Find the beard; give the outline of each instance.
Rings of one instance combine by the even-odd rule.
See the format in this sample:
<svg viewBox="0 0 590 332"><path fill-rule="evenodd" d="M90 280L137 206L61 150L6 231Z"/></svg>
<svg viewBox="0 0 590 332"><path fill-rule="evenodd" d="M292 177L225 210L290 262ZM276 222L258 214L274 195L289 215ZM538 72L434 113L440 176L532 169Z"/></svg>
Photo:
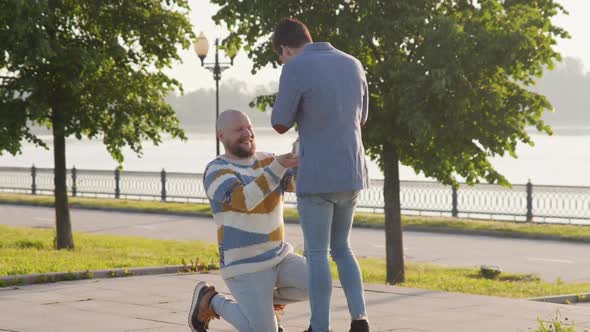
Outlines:
<svg viewBox="0 0 590 332"><path fill-rule="evenodd" d="M244 141L239 141L234 144L225 147L232 154L237 157L242 158L249 158L253 156L257 147L253 138L248 148L243 146L240 144Z"/></svg>

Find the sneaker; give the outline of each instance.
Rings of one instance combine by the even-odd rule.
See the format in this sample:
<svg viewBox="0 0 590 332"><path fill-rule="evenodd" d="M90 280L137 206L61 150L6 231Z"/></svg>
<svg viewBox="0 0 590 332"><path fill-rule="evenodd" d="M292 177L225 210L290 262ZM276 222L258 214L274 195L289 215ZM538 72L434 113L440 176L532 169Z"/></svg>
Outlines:
<svg viewBox="0 0 590 332"><path fill-rule="evenodd" d="M192 301L191 308L189 312L188 322L192 332L207 332L209 323L212 319L221 318L214 311L210 303L212 298L219 293L211 286L204 282L199 282L195 288Z"/></svg>
<svg viewBox="0 0 590 332"><path fill-rule="evenodd" d="M368 321L364 319L362 320L353 320L351 323L351 325L350 332L369 332L369 328Z"/></svg>

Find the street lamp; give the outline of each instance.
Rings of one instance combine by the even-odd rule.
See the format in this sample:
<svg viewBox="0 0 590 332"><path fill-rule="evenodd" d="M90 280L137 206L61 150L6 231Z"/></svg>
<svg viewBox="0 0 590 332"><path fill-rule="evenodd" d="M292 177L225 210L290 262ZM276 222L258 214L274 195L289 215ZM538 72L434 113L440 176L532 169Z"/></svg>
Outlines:
<svg viewBox="0 0 590 332"><path fill-rule="evenodd" d="M237 51L236 49L230 49L226 50L226 55L230 58L230 62L219 62L219 39L215 38L215 61L211 63L205 63L204 60L207 55L209 47L209 43L203 32L201 32L194 44L194 49L201 61L202 66L212 72L216 85L216 110L215 123L219 115L219 81L221 78L221 73L226 69L233 65L233 61L236 55ZM215 125L216 149L216 155L220 154L219 140L217 136L217 126Z"/></svg>

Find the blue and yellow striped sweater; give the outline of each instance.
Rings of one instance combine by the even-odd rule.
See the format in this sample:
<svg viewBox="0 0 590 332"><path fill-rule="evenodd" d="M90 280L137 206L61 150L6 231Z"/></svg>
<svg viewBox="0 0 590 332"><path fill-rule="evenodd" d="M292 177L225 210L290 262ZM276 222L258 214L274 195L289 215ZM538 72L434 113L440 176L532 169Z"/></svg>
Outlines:
<svg viewBox="0 0 590 332"><path fill-rule="evenodd" d="M218 230L218 239L221 274L226 279L234 276L261 271L280 263L287 254L293 251L293 247L284 241L283 196L285 191L295 192L295 179L293 171L282 166L273 154L258 152L252 158L241 161L231 160L221 156L208 164L204 176L204 185Z"/></svg>

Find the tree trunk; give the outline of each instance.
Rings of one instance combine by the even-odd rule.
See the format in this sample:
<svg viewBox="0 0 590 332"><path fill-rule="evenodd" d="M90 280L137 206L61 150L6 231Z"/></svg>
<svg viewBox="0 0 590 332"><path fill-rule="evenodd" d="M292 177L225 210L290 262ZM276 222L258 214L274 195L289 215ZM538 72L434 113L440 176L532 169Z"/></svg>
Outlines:
<svg viewBox="0 0 590 332"><path fill-rule="evenodd" d="M53 112L52 124L54 144L54 189L56 220L56 245L57 249L74 249L68 201L66 179L66 162L65 139L65 130L63 120L58 110L54 107Z"/></svg>
<svg viewBox="0 0 590 332"><path fill-rule="evenodd" d="M382 158L384 171L384 190L385 212L386 257L386 282L389 284L397 284L405 281L404 261L402 233L400 193L399 166L399 156L394 146L388 145L384 147Z"/></svg>

